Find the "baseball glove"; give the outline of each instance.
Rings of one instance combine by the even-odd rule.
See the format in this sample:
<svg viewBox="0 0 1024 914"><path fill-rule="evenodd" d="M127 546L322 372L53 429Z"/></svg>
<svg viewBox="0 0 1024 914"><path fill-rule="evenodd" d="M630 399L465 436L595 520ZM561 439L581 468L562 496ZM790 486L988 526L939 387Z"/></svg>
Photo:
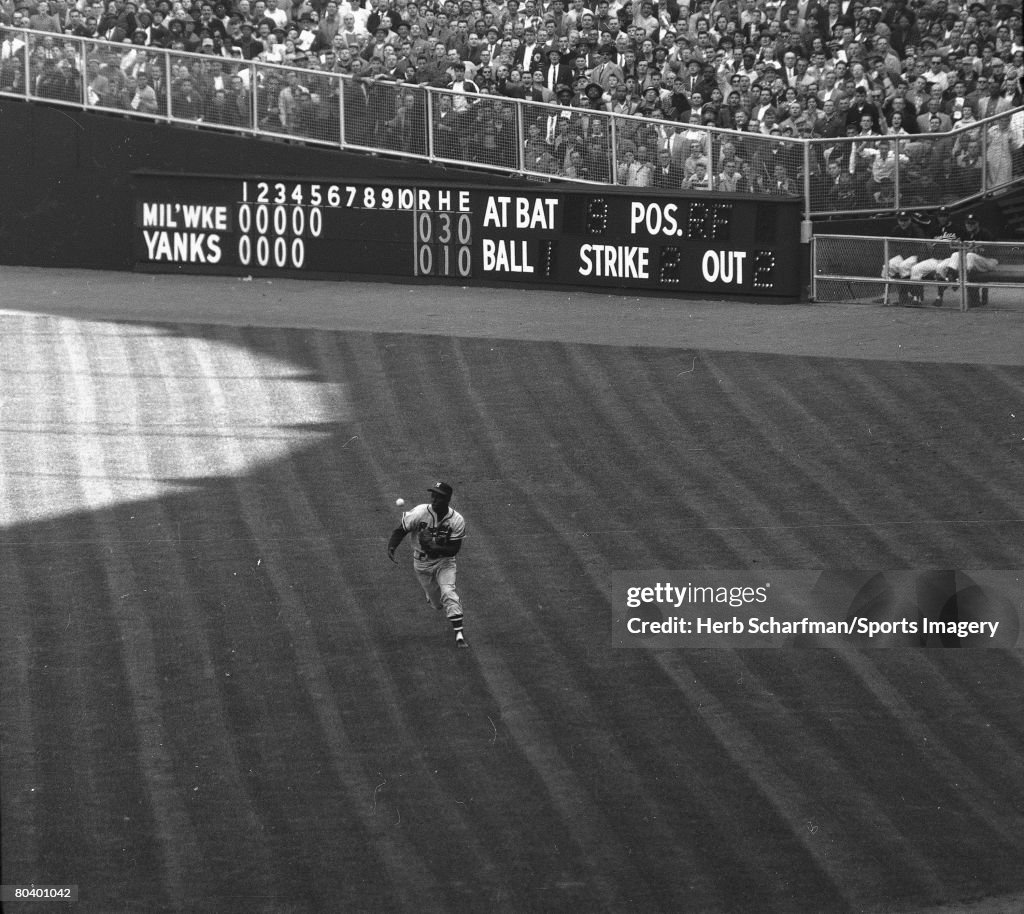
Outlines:
<svg viewBox="0 0 1024 914"><path fill-rule="evenodd" d="M418 534L418 538L419 548L426 554L428 558L436 558L435 546L437 542L435 535L430 532L428 528L422 528Z"/></svg>

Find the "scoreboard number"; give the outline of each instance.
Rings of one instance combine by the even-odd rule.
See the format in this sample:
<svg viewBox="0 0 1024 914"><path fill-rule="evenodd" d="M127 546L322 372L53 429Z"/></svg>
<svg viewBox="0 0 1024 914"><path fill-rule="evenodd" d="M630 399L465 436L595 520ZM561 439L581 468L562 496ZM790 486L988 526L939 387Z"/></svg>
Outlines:
<svg viewBox="0 0 1024 914"><path fill-rule="evenodd" d="M319 239L323 232L323 213L320 205L303 205L300 188L296 187L291 196L292 203L241 203L237 205L236 222L239 234L237 249L240 266L301 270L306 262L306 239ZM287 199L283 189L280 196Z"/></svg>
<svg viewBox="0 0 1024 914"><path fill-rule="evenodd" d="M227 176L137 174L133 252L137 267L153 271L301 277L440 281L503 286L656 292L762 300L783 297L798 300L801 294L800 201L765 200L738 195L664 194L634 189L515 186L459 186L430 182L333 181L312 179L250 179Z"/></svg>
<svg viewBox="0 0 1024 914"><path fill-rule="evenodd" d="M414 276L454 277L467 278L472 276L472 222L470 214L465 212L433 211L420 210L416 214L414 220Z"/></svg>

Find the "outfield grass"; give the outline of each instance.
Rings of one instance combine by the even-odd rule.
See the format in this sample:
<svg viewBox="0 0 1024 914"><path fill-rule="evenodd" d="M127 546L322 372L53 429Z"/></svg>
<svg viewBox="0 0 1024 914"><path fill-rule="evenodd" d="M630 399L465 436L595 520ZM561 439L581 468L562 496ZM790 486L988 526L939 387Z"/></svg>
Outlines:
<svg viewBox="0 0 1024 914"><path fill-rule="evenodd" d="M465 335L86 319L24 312L0 314L3 437L0 444L3 873L5 883L78 883L81 911L582 911L806 912L1017 911L1024 896L1024 679L1019 651L623 650L610 647L612 571L715 568L1018 569L1024 537L1024 369L1018 365L822 357L623 341L620 345ZM471 651L457 652L444 623L425 606L403 545L399 568L384 555L398 494L417 502L435 477L450 480L470 534L458 561ZM743 350L758 331L744 311Z"/></svg>

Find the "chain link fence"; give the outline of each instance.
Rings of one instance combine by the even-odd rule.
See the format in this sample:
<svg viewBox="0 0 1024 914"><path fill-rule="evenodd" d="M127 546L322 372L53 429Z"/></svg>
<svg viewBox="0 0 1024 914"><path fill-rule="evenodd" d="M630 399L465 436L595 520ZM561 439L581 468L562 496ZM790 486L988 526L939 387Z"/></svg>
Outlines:
<svg viewBox="0 0 1024 914"><path fill-rule="evenodd" d="M872 135L810 140L810 156L817 165L812 172L808 211L812 216L949 205L977 198L1024 177L1024 108L981 121L966 116L954 131L882 136Z"/></svg>
<svg viewBox="0 0 1024 914"><path fill-rule="evenodd" d="M315 56L284 66L207 53L191 53L0 27L0 94L298 141L393 154L455 164L469 164L539 178L670 190L802 197L807 217L950 205L978 197L1024 177L1024 107L978 122L966 116L954 132L812 139L806 129L798 139L775 127L771 134L713 128L695 111L686 123L482 93L471 94L396 81L383 72L379 61L370 61L357 76L326 70Z"/></svg>
<svg viewBox="0 0 1024 914"><path fill-rule="evenodd" d="M815 235L812 241L812 300L820 302L839 301L859 301L911 307L954 306L962 310L987 306L1017 310L1024 309L1024 244L987 242L981 244L942 239L925 239L839 235Z"/></svg>

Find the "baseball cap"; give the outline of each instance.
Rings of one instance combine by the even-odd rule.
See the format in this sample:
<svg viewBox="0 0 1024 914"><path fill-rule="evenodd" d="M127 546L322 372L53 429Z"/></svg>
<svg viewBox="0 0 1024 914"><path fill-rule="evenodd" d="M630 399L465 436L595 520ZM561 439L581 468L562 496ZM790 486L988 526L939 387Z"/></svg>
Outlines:
<svg viewBox="0 0 1024 914"><path fill-rule="evenodd" d="M978 221L977 216L972 213L968 213L965 217L965 222L974 222Z"/></svg>
<svg viewBox="0 0 1024 914"><path fill-rule="evenodd" d="M427 491L449 497L453 494L453 487L447 483L439 481L434 483L434 485Z"/></svg>
<svg viewBox="0 0 1024 914"><path fill-rule="evenodd" d="M942 206L936 211L940 215L948 215L949 213L947 206Z"/></svg>
<svg viewBox="0 0 1024 914"><path fill-rule="evenodd" d="M910 219L910 213L906 211L899 211L897 218L900 219Z"/></svg>

